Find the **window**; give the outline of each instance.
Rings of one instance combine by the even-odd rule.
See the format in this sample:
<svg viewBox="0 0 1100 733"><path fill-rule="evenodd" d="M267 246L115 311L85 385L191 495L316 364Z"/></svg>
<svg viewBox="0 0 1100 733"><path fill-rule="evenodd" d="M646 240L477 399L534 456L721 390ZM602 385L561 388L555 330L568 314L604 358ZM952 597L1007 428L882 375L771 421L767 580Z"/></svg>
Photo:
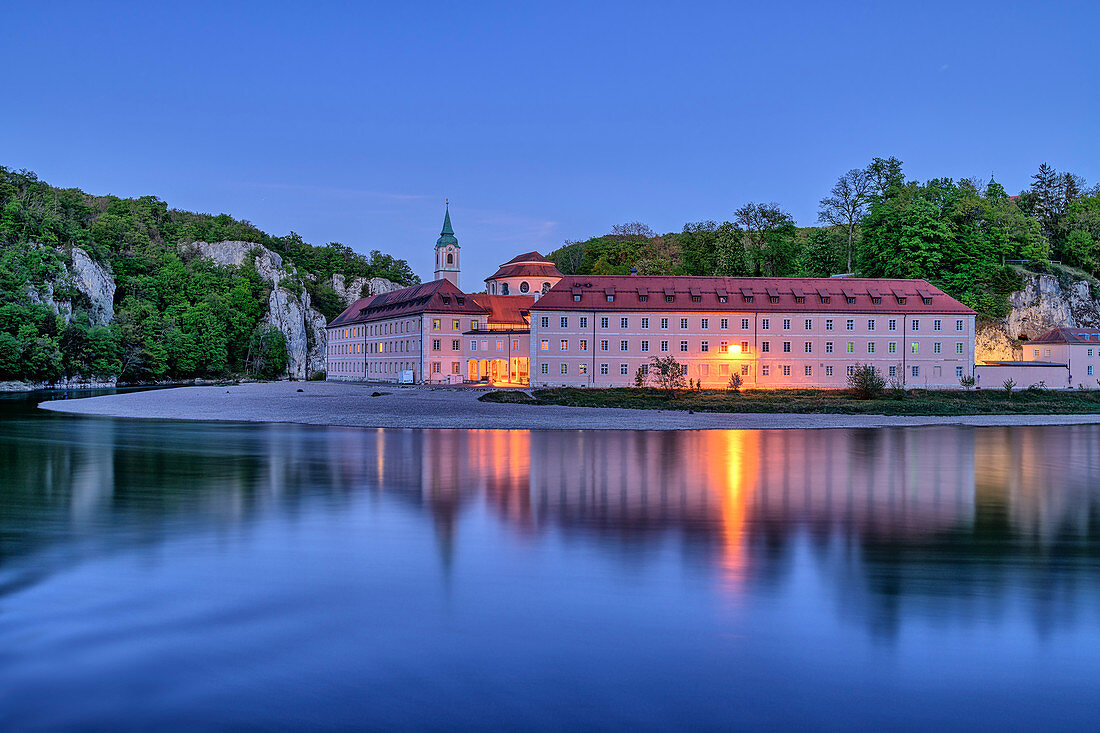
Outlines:
<svg viewBox="0 0 1100 733"><path fill-rule="evenodd" d="M544 363L540 365L540 370L541 374L546 375L548 374L548 364Z"/></svg>
<svg viewBox="0 0 1100 733"><path fill-rule="evenodd" d="M568 327L568 317L563 316L561 317L560 318L560 328L563 329L567 329Z"/></svg>
<svg viewBox="0 0 1100 733"><path fill-rule="evenodd" d="M460 320L458 319L453 319L452 322L452 329L455 330L461 330Z"/></svg>
<svg viewBox="0 0 1100 733"><path fill-rule="evenodd" d="M543 339L540 345L540 350L544 352L549 352L549 340Z"/></svg>
<svg viewBox="0 0 1100 733"><path fill-rule="evenodd" d="M437 330L441 329L441 319L433 319L432 322L432 329Z"/></svg>
<svg viewBox="0 0 1100 733"><path fill-rule="evenodd" d="M687 329L688 327L688 319L686 318L681 318L680 321L680 328L683 329Z"/></svg>
<svg viewBox="0 0 1100 733"><path fill-rule="evenodd" d="M912 342L911 347L911 351L914 355L915 354L919 353L919 343L917 342Z"/></svg>
<svg viewBox="0 0 1100 733"><path fill-rule="evenodd" d="M680 351L683 352L687 352L688 350L688 341L684 340L680 340Z"/></svg>
<svg viewBox="0 0 1100 733"><path fill-rule="evenodd" d="M825 372L827 377L829 377L833 376L833 366L828 364L825 368Z"/></svg>
<svg viewBox="0 0 1100 733"><path fill-rule="evenodd" d="M721 353L728 353L728 341L721 341L719 351Z"/></svg>
<svg viewBox="0 0 1100 733"><path fill-rule="evenodd" d="M911 371L912 376L915 377L919 377L920 372L919 371L919 366L912 366Z"/></svg>
<svg viewBox="0 0 1100 733"><path fill-rule="evenodd" d="M761 319L761 326L762 330L769 330L770 326L770 319Z"/></svg>
<svg viewBox="0 0 1100 733"><path fill-rule="evenodd" d="M707 318L702 318L701 321L701 328L704 329L708 329L709 327L709 319Z"/></svg>
<svg viewBox="0 0 1100 733"><path fill-rule="evenodd" d="M628 364L624 363L620 363L620 374L623 375L628 375L629 371L628 368Z"/></svg>
<svg viewBox="0 0 1100 733"><path fill-rule="evenodd" d="M848 365L846 369L847 376L851 377L852 376L854 375L854 371L855 371L854 365Z"/></svg>
<svg viewBox="0 0 1100 733"><path fill-rule="evenodd" d="M581 300L581 295L579 294L575 294L572 296L574 302L580 302Z"/></svg>
<svg viewBox="0 0 1100 733"><path fill-rule="evenodd" d="M870 353L875 353L875 343L873 342L868 342L867 347L867 352Z"/></svg>
<svg viewBox="0 0 1100 733"><path fill-rule="evenodd" d="M897 342L888 342L888 353L895 354L897 350Z"/></svg>
<svg viewBox="0 0 1100 733"><path fill-rule="evenodd" d="M564 375L568 373L568 364L566 363L561 363L560 366L560 372L563 376Z"/></svg>
<svg viewBox="0 0 1100 733"><path fill-rule="evenodd" d="M560 342L560 350L563 351L567 351L568 349L568 340L564 339L563 338Z"/></svg>
<svg viewBox="0 0 1100 733"><path fill-rule="evenodd" d="M831 296L820 296L821 303L824 304L829 304L831 300Z"/></svg>
<svg viewBox="0 0 1100 733"><path fill-rule="evenodd" d="M621 340L620 343L620 351L628 351L628 341L626 340Z"/></svg>
<svg viewBox="0 0 1100 733"><path fill-rule="evenodd" d="M1092 349L1088 349L1088 357L1092 358L1094 354L1094 350Z"/></svg>
<svg viewBox="0 0 1100 733"><path fill-rule="evenodd" d="M660 324L660 328L663 329L668 329L668 322L669 324L668 318L661 318Z"/></svg>
<svg viewBox="0 0 1100 733"><path fill-rule="evenodd" d="M609 365L607 364L601 364L600 367L600 374L603 375L608 375L609 373Z"/></svg>
<svg viewBox="0 0 1100 733"><path fill-rule="evenodd" d="M964 368L961 366L957 366L955 369L955 375L956 377L961 379L964 375Z"/></svg>
<svg viewBox="0 0 1100 733"><path fill-rule="evenodd" d="M746 331L750 326L749 318L743 318L741 321L741 328ZM723 325L722 328L726 328L726 325ZM725 319L723 319L723 323L725 323Z"/></svg>
<svg viewBox="0 0 1100 733"><path fill-rule="evenodd" d="M469 350L472 352L477 350L477 341L473 340L470 341L470 346Z"/></svg>
<svg viewBox="0 0 1100 733"><path fill-rule="evenodd" d="M718 296L718 302L723 303L727 302L727 296Z"/></svg>
<svg viewBox="0 0 1100 733"><path fill-rule="evenodd" d="M614 302L615 297L614 294L607 294L606 297L606 302Z"/></svg>
<svg viewBox="0 0 1100 733"><path fill-rule="evenodd" d="M628 328L629 319L625 317L624 317L620 319L620 326L623 330Z"/></svg>
<svg viewBox="0 0 1100 733"><path fill-rule="evenodd" d="M940 319L935 319L933 323L933 330L936 331L941 331L942 329L942 324Z"/></svg>
<svg viewBox="0 0 1100 733"><path fill-rule="evenodd" d="M846 302L849 304L854 304L856 300L855 297L847 297L846 295Z"/></svg>
<svg viewBox="0 0 1100 733"><path fill-rule="evenodd" d="M1044 356L1048 357L1051 356L1051 349L1049 348L1045 348L1044 351Z"/></svg>
<svg viewBox="0 0 1100 733"><path fill-rule="evenodd" d="M1034 349L1033 352L1033 356L1034 358L1038 358L1039 356L1039 349Z"/></svg>
<svg viewBox="0 0 1100 733"><path fill-rule="evenodd" d="M640 367L641 373L644 375L648 375L649 371L649 365L647 364L642 364Z"/></svg>
<svg viewBox="0 0 1100 733"><path fill-rule="evenodd" d="M675 302L674 301L674 295L666 295L665 297L665 301L669 303Z"/></svg>
<svg viewBox="0 0 1100 733"><path fill-rule="evenodd" d="M941 342L935 342L933 345L933 353L936 354L940 354L941 352Z"/></svg>
<svg viewBox="0 0 1100 733"><path fill-rule="evenodd" d="M638 301L641 302L648 302L648 295L639 295L638 297Z"/></svg>
<svg viewBox="0 0 1100 733"><path fill-rule="evenodd" d="M741 372L742 376L744 376L748 375L749 371L749 366L746 364L742 364L741 367Z"/></svg>
<svg viewBox="0 0 1100 733"><path fill-rule="evenodd" d="M805 302L805 297L801 296L795 296L795 302L798 304L804 304Z"/></svg>
<svg viewBox="0 0 1100 733"><path fill-rule="evenodd" d="M826 323L825 330L828 331L832 331L833 329L833 320L831 319L826 319Z"/></svg>
<svg viewBox="0 0 1100 733"><path fill-rule="evenodd" d="M847 342L846 345L846 353L850 353L848 354L854 353L854 342Z"/></svg>
<svg viewBox="0 0 1100 733"><path fill-rule="evenodd" d="M588 319L585 315L585 317L580 317L579 322L579 326L582 330L588 327Z"/></svg>
<svg viewBox="0 0 1100 733"><path fill-rule="evenodd" d="M432 339L432 351L441 351L441 339Z"/></svg>
<svg viewBox="0 0 1100 733"><path fill-rule="evenodd" d="M808 331L812 330L812 319L805 319L804 324L804 328Z"/></svg>
<svg viewBox="0 0 1100 733"><path fill-rule="evenodd" d="M963 331L964 329L964 320L960 319L956 321L956 331Z"/></svg>
<svg viewBox="0 0 1100 733"><path fill-rule="evenodd" d="M888 322L888 331L896 331L897 323L896 319L890 319Z"/></svg>
<svg viewBox="0 0 1100 733"><path fill-rule="evenodd" d="M742 341L740 345L741 347L741 352L746 354L749 350L749 346L747 341Z"/></svg>
<svg viewBox="0 0 1100 733"><path fill-rule="evenodd" d="M825 345L825 353L829 353L829 354L833 353L834 349L834 345L833 342L826 342Z"/></svg>
<svg viewBox="0 0 1100 733"><path fill-rule="evenodd" d="M889 377L893 378L897 378L897 365L890 365L888 368L888 373Z"/></svg>
<svg viewBox="0 0 1100 733"><path fill-rule="evenodd" d="M600 350L604 352L609 350L609 340L600 340Z"/></svg>
<svg viewBox="0 0 1100 733"><path fill-rule="evenodd" d="M666 340L662 340L660 346L661 353L662 352L668 352L669 350L669 342Z"/></svg>
<svg viewBox="0 0 1100 733"><path fill-rule="evenodd" d="M587 339L581 339L579 342L579 349L582 351L587 351L587 346L588 342Z"/></svg>
<svg viewBox="0 0 1100 733"><path fill-rule="evenodd" d="M692 295L691 297L691 301L696 303L701 302L701 296L697 295Z"/></svg>
<svg viewBox="0 0 1100 733"><path fill-rule="evenodd" d="M607 317L601 317L600 322L600 327L605 329L609 327L609 318Z"/></svg>
<svg viewBox="0 0 1100 733"><path fill-rule="evenodd" d="M766 353L770 352L770 342L764 340L761 344L761 352Z"/></svg>
<svg viewBox="0 0 1100 733"><path fill-rule="evenodd" d="M782 369L783 376L788 377L790 376L790 365L784 365L783 364Z"/></svg>
<svg viewBox="0 0 1100 733"><path fill-rule="evenodd" d="M783 342L782 343L782 348L784 353L790 353L791 349L791 342L785 341Z"/></svg>
<svg viewBox="0 0 1100 733"><path fill-rule="evenodd" d="M709 342L707 341L702 341L700 344L700 351L703 352L708 352L709 350Z"/></svg>
<svg viewBox="0 0 1100 733"><path fill-rule="evenodd" d="M812 353L812 346L813 346L812 342L808 341L804 342L804 353L808 353L806 354Z"/></svg>
<svg viewBox="0 0 1100 733"><path fill-rule="evenodd" d="M791 320L789 319L783 319L783 327L782 325L783 330L790 330L791 326Z"/></svg>
<svg viewBox="0 0 1100 733"><path fill-rule="evenodd" d="M911 327L912 331L916 332L919 331L919 319L914 319L911 323Z"/></svg>
<svg viewBox="0 0 1100 733"><path fill-rule="evenodd" d="M779 298L775 296L771 296L769 299L772 304L776 304L779 302Z"/></svg>
<svg viewBox="0 0 1100 733"><path fill-rule="evenodd" d="M545 316L541 318L541 327L544 328L549 328L549 317Z"/></svg>
<svg viewBox="0 0 1100 733"><path fill-rule="evenodd" d="M497 340L496 345L497 350L499 351L503 351L504 349L504 341L502 340Z"/></svg>
<svg viewBox="0 0 1100 733"><path fill-rule="evenodd" d="M650 328L649 327L649 319L648 317L644 317L642 318L641 319L641 328L646 329Z"/></svg>
<svg viewBox="0 0 1100 733"><path fill-rule="evenodd" d="M850 319L846 321L846 330L851 331L855 330L854 329L854 320Z"/></svg>
<svg viewBox="0 0 1100 733"><path fill-rule="evenodd" d="M766 377L770 375L770 369L769 365L762 365L761 368L761 375Z"/></svg>
<svg viewBox="0 0 1100 733"><path fill-rule="evenodd" d="M441 373L441 362L431 362L431 371L436 374Z"/></svg>
<svg viewBox="0 0 1100 733"><path fill-rule="evenodd" d="M699 367L699 373L705 376L709 375L709 364L700 364ZM686 372L686 367L684 371Z"/></svg>
<svg viewBox="0 0 1100 733"><path fill-rule="evenodd" d="M963 354L964 352L964 345L961 341L956 343L956 348L955 350L956 354Z"/></svg>
<svg viewBox="0 0 1100 733"><path fill-rule="evenodd" d="M649 350L649 341L647 340L642 340L641 343L641 352L648 352Z"/></svg>
<svg viewBox="0 0 1100 733"><path fill-rule="evenodd" d="M458 339L453 339L452 342L452 349L453 351L457 351L461 349L460 340Z"/></svg>
<svg viewBox="0 0 1100 733"><path fill-rule="evenodd" d="M1089 376L1093 376L1094 372L1094 365L1090 364L1088 365L1087 366L1087 375Z"/></svg>
<svg viewBox="0 0 1100 733"><path fill-rule="evenodd" d="M875 320L873 319L868 319L868 331L874 331L876 326Z"/></svg>
<svg viewBox="0 0 1100 733"><path fill-rule="evenodd" d="M586 375L588 370L588 365L584 363L580 363L578 367L579 375Z"/></svg>
<svg viewBox="0 0 1100 733"><path fill-rule="evenodd" d="M809 377L813 376L812 375L812 366L808 365L804 367L804 376Z"/></svg>

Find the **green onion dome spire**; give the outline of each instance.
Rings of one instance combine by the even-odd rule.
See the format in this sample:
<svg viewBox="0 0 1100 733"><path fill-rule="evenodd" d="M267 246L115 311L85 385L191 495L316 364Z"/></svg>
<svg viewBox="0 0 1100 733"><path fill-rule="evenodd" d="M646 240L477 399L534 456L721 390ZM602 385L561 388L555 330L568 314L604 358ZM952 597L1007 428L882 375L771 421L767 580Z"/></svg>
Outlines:
<svg viewBox="0 0 1100 733"><path fill-rule="evenodd" d="M436 247L442 247L450 245L457 247L459 246L458 241L454 234L449 214L449 198L446 203L446 210L444 222L440 237L436 243Z"/></svg>

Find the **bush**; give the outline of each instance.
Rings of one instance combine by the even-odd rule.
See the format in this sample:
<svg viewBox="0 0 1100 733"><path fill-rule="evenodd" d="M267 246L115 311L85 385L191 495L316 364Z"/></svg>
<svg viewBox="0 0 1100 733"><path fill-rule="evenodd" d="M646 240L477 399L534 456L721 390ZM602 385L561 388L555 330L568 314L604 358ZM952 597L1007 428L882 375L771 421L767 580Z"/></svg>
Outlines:
<svg viewBox="0 0 1100 733"><path fill-rule="evenodd" d="M887 386L886 380L881 372L870 365L856 364L852 372L847 379L849 388L857 399L873 399L881 395Z"/></svg>
<svg viewBox="0 0 1100 733"><path fill-rule="evenodd" d="M323 370L316 370L308 377L307 381L325 381L327 378L327 373Z"/></svg>
<svg viewBox="0 0 1100 733"><path fill-rule="evenodd" d="M1010 397L1016 385L1016 382L1010 378L1005 380L1002 384L1003 389Z"/></svg>
<svg viewBox="0 0 1100 733"><path fill-rule="evenodd" d="M976 381L975 377L971 375L965 375L959 379L960 384L965 390L969 391L975 387Z"/></svg>
<svg viewBox="0 0 1100 733"><path fill-rule="evenodd" d="M683 389L685 383L684 374L685 370L683 366L677 362L673 354L665 357L650 356L651 364L650 375L658 387L667 392L670 399L675 398L677 390Z"/></svg>
<svg viewBox="0 0 1100 733"><path fill-rule="evenodd" d="M727 385L727 389L734 392L739 392L744 380L738 372L734 371L730 375Z"/></svg>
<svg viewBox="0 0 1100 733"><path fill-rule="evenodd" d="M639 366L634 375L634 387L641 388L645 387L648 379L648 372L641 366Z"/></svg>

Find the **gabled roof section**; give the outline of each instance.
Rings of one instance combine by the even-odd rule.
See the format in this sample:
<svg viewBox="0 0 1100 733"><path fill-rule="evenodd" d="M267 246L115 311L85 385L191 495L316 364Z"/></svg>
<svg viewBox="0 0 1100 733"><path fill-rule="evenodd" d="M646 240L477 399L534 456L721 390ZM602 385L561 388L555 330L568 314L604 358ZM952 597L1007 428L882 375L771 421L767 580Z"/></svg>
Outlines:
<svg viewBox="0 0 1100 733"><path fill-rule="evenodd" d="M564 277L532 306L533 311L561 310L566 311L679 311L823 313L870 313L975 315L974 311L924 280L849 278L839 281L828 278L767 278L644 276L589 276L573 275ZM639 296L654 292L680 297L641 300ZM609 288L615 292L614 302L607 302L605 294ZM929 302L922 298L918 290L931 297ZM879 297L884 293L895 294L892 298ZM728 293L741 294L735 298L726 297ZM806 293L817 294L815 298L805 298ZM768 297L753 298L754 294Z"/></svg>
<svg viewBox="0 0 1100 733"><path fill-rule="evenodd" d="M1047 332L1038 337L1027 342L1027 344L1087 344L1100 346L1100 329L1088 328L1058 328Z"/></svg>
<svg viewBox="0 0 1100 733"><path fill-rule="evenodd" d="M356 301L328 324L329 328L337 326L431 313L484 315L489 314L472 296L468 296L450 281L441 279L427 283L362 298Z"/></svg>
<svg viewBox="0 0 1100 733"><path fill-rule="evenodd" d="M469 296L488 313L487 324L494 324L511 325L524 328L529 327L529 311L536 299L532 296L512 296L477 294Z"/></svg>

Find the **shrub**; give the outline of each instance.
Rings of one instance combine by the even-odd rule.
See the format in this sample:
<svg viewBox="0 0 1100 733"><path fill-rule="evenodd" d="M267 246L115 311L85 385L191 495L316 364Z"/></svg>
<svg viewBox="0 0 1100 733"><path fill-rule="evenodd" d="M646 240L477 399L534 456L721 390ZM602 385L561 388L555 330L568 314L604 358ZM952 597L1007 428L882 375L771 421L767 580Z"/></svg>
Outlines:
<svg viewBox="0 0 1100 733"><path fill-rule="evenodd" d="M650 375L658 387L666 391L670 399L675 399L676 391L683 388L685 384L683 366L677 362L673 354L665 357L651 356L651 362Z"/></svg>
<svg viewBox="0 0 1100 733"><path fill-rule="evenodd" d="M327 378L327 373L323 370L317 370L312 373L309 377L307 381L325 381Z"/></svg>
<svg viewBox="0 0 1100 733"><path fill-rule="evenodd" d="M634 384L636 388L641 388L645 387L648 380L648 373L644 370L642 366L639 366L634 375Z"/></svg>
<svg viewBox="0 0 1100 733"><path fill-rule="evenodd" d="M1008 395L1011 396L1012 392L1016 385L1016 382L1010 378L1005 380L1002 384L1003 388Z"/></svg>
<svg viewBox="0 0 1100 733"><path fill-rule="evenodd" d="M855 397L862 400L873 399L881 395L887 385L886 380L881 371L870 365L856 364L852 372L848 377L848 386L852 391Z"/></svg>
<svg viewBox="0 0 1100 733"><path fill-rule="evenodd" d="M976 381L974 376L970 375L965 375L959 379L960 384L965 390L970 391L975 385Z"/></svg>
<svg viewBox="0 0 1100 733"><path fill-rule="evenodd" d="M727 385L727 389L734 392L738 392L743 384L743 377L736 371L731 373Z"/></svg>

